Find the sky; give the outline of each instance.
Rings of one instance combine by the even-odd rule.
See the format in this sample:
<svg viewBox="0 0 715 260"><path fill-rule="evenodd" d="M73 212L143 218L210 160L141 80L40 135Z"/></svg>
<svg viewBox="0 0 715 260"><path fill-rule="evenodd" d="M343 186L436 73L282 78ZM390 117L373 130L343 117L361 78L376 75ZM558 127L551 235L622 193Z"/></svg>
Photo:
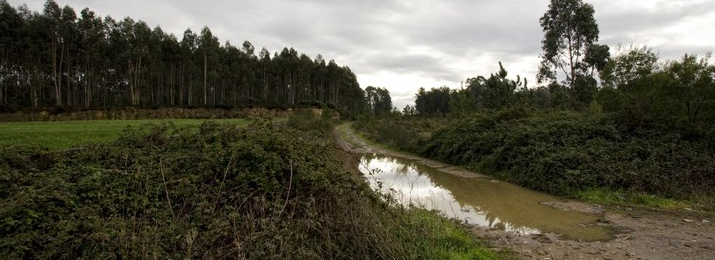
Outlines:
<svg viewBox="0 0 715 260"><path fill-rule="evenodd" d="M197 32L207 25L222 42L230 41L234 45L239 45L248 39L257 49L264 47L273 53L289 46L312 57L322 54L327 60L334 59L338 64L350 67L357 76L361 87L374 86L387 88L391 94L394 106L399 108L414 104L414 95L420 87L429 88L444 86L458 89L467 78L490 74L498 70L498 62L502 61L511 78L526 77L535 86L543 33L538 21L548 8L550 0L358 0L202 0L116 0L110 1L88 0L55 0L60 6L69 5L78 12L86 6L100 15L119 19L129 16L136 20L143 20L151 27L157 26L180 37L188 27ZM585 0L594 6L596 19L601 31L599 43L610 45L612 56L633 46L647 46L658 52L661 60L679 59L685 53L702 56L715 49L715 0ZM8 0L15 7L25 4L32 10L41 11L45 0Z"/></svg>

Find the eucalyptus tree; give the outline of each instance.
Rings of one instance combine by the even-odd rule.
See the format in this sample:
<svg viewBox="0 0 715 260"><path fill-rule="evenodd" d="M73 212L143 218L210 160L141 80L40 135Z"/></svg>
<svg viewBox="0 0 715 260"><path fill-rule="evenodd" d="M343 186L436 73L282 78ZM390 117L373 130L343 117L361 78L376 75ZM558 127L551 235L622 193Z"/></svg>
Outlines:
<svg viewBox="0 0 715 260"><path fill-rule="evenodd" d="M181 61L181 46L175 35L171 34L164 37L162 41L163 58L168 68L168 75L165 76L167 81L164 100L168 100L169 101L161 104L165 106L178 106L178 89L179 73Z"/></svg>
<svg viewBox="0 0 715 260"><path fill-rule="evenodd" d="M201 32L199 39L199 50L202 55L203 59L203 104L204 106L208 105L208 94L209 68L211 65L213 73L213 68L216 64L215 60L219 50L220 44L217 37L213 36L212 32L208 27L204 27Z"/></svg>
<svg viewBox="0 0 715 260"><path fill-rule="evenodd" d="M103 58L102 50L106 47L105 26L101 18L92 11L86 8L81 11L80 18L77 22L77 26L80 33L79 48L79 55L77 63L81 65L82 80L84 81L82 85L83 89L82 94L83 105L89 108L92 104L94 87L97 83L98 79L96 74L105 64Z"/></svg>
<svg viewBox="0 0 715 260"><path fill-rule="evenodd" d="M312 99L319 100L325 100L325 78L327 75L327 65L322 55L318 54L314 60L314 68L313 72L311 76L311 81L316 90L314 93L314 98Z"/></svg>
<svg viewBox="0 0 715 260"><path fill-rule="evenodd" d="M389 91L385 88L369 86L365 90L365 99L367 102L367 106L371 113L378 116L384 115L392 111L392 102L391 97Z"/></svg>
<svg viewBox="0 0 715 260"><path fill-rule="evenodd" d="M302 53L299 60L299 66L298 85L296 88L298 91L298 98L300 102L311 101L311 95L314 91L314 86L311 85L311 71L314 70L314 64L312 58Z"/></svg>
<svg viewBox="0 0 715 260"><path fill-rule="evenodd" d="M593 76L593 68L601 69L608 56L608 47L603 45L596 45L599 35L599 28L594 17L595 12L593 6L580 0L551 0L548 10L540 19L540 24L545 34L542 44L543 54L538 76L539 83L547 83L556 81L558 73L563 73L566 77L565 82L572 86L578 77Z"/></svg>
<svg viewBox="0 0 715 260"><path fill-rule="evenodd" d="M197 68L195 64L194 56L198 47L198 37L192 30L188 29L184 32L180 47L181 45L181 70L180 98L179 105L186 105L190 106L194 105L193 100L193 84L195 72Z"/></svg>
<svg viewBox="0 0 715 260"><path fill-rule="evenodd" d="M416 108L417 112L421 115L439 115L446 114L450 112L450 103L452 91L448 87L445 86L437 88L433 88L429 91L425 91L424 88L420 88L416 96Z"/></svg>
<svg viewBox="0 0 715 260"><path fill-rule="evenodd" d="M73 8L69 6L62 7L60 22L60 33L62 36L64 43L64 50L62 50L65 59L64 63L65 67L64 73L65 81L65 97L67 106L73 106L75 101L75 75L76 71L74 67L78 55L77 50L79 34L76 25L77 15Z"/></svg>
<svg viewBox="0 0 715 260"><path fill-rule="evenodd" d="M268 100L267 97L269 93L268 91L270 86L270 78L272 78L272 71L271 54L267 49L263 48L259 53L260 73L259 77L262 83L261 86L260 95L261 99L265 102Z"/></svg>
<svg viewBox="0 0 715 260"><path fill-rule="evenodd" d="M10 91L16 92L10 88L12 79L16 77L17 72L17 63L21 62L19 54L22 49L22 42L18 41L22 32L20 31L24 25L24 21L18 12L4 0L0 0L0 27L0 31L3 32L0 36L0 105L6 105L8 102L8 95Z"/></svg>
<svg viewBox="0 0 715 260"><path fill-rule="evenodd" d="M240 58L240 62L238 71L239 75L239 84L241 91L241 102L251 102L251 97L254 97L258 92L256 76L258 64L258 60L255 54L255 48L253 44L249 41L245 41L242 45Z"/></svg>
<svg viewBox="0 0 715 260"><path fill-rule="evenodd" d="M253 44L246 41L239 47L226 42L222 46L208 27L204 27L199 35L187 28L180 40L158 27L151 28L145 22L127 17L118 21L109 16L103 17L86 8L78 14L69 6L61 7L52 0L47 1L42 12L32 12L25 5L15 9L5 0L0 1L0 112L17 108L63 106L79 108L108 107L213 106L235 106L252 105L274 107L295 106L301 103L325 103L357 114L365 109L364 91L360 87L354 74L348 67L339 65L333 61L326 63L320 55L314 60L292 48L286 48L279 54L272 55L265 47L257 56ZM200 84L203 88L196 88Z"/></svg>
<svg viewBox="0 0 715 260"><path fill-rule="evenodd" d="M53 81L55 105L60 106L62 105L62 83L61 76L64 58L64 45L65 41L61 32L61 19L62 11L55 1L50 0L45 3L42 19L43 17L45 32L50 40L48 45L48 51L51 57L52 75L52 81Z"/></svg>
<svg viewBox="0 0 715 260"><path fill-rule="evenodd" d="M339 67L334 60L330 60L326 68L327 74L326 78L328 82L327 87L328 85L328 93L327 102L332 103L337 103L339 88L338 80L341 72ZM390 111L392 108L390 105Z"/></svg>
<svg viewBox="0 0 715 260"><path fill-rule="evenodd" d="M147 24L142 21L136 22L129 18L126 18L122 21L124 22L123 31L128 42L128 49L126 49L125 58L129 69L128 74L129 87L132 92L130 93L131 103L132 106L137 106L141 105L143 89L146 85L145 81L146 77L145 72L150 53L151 30Z"/></svg>

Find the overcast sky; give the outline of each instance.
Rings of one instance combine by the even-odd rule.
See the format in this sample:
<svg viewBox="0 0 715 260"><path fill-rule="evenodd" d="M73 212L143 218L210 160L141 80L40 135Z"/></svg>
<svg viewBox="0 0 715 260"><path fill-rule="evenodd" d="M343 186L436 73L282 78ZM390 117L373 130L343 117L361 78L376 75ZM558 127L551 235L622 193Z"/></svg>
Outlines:
<svg viewBox="0 0 715 260"><path fill-rule="evenodd" d="M534 83L543 34L538 21L548 7L549 0L512 0L508 1L480 0L304 0L244 0L240 1L220 0L215 1L177 0L56 0L60 6L70 5L78 12L87 6L98 14L119 19L127 16L147 22L151 27L159 26L180 37L185 29L190 28L198 32L204 26L209 26L222 42L229 41L236 46L249 39L257 49L265 47L273 53L285 47L291 47L312 57L321 54L327 59L335 59L338 64L349 66L357 75L362 88L372 85L389 88L395 105L400 108L414 102L414 94L419 87L430 88L445 85L457 89L466 78L490 74L498 69L498 62L502 61L512 77L518 74ZM600 27L600 42L611 46L613 55L617 46L646 45L658 51L662 60L677 59L685 53L702 55L715 49L715 0L586 0L594 6L596 19ZM8 0L12 6L27 4L32 10L41 11L45 0Z"/></svg>

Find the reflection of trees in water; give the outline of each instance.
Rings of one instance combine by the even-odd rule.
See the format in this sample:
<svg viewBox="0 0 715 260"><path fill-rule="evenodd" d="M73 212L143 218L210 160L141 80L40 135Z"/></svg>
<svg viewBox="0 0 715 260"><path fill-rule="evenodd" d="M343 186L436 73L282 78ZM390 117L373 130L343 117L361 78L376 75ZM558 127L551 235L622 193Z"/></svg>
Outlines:
<svg viewBox="0 0 715 260"><path fill-rule="evenodd" d="M380 164L387 163L393 164L391 169L395 173L407 175L412 174L416 174L415 182L421 175L429 181L431 188L447 190L448 194L443 194L438 198L436 193L425 201L425 199L417 200L412 199L410 194L395 194L393 189L393 195L409 204L421 204L419 206L427 208L427 204L437 205L441 204L450 209L443 209L444 213L448 216L480 222L478 219L484 218L484 222L490 227L499 229L521 231L532 233L535 231L524 226L516 226L510 223L502 223L502 221L509 221L502 216L487 209L482 205L473 203L465 203L465 200L456 197L461 193L477 193L474 191L468 191L463 189L458 185L444 185L453 183L451 181L443 182L435 181L435 178L444 175L449 175L433 168L411 160L375 154L366 154L363 158L364 165L370 165L377 160ZM412 183L408 183L410 186L407 193L412 191ZM440 203L435 200L444 200L445 203ZM462 181L470 179L467 178L461 178ZM453 202L457 208L451 205ZM382 169L386 171L389 169Z"/></svg>
<svg viewBox="0 0 715 260"><path fill-rule="evenodd" d="M424 171L430 170L423 165L410 160L403 159L391 156L387 156L373 153L363 154L362 160L364 164L369 165L373 161L377 160L392 163L401 166L396 168L396 171L400 173L405 174L410 173L412 168L418 175L422 175Z"/></svg>
<svg viewBox="0 0 715 260"><path fill-rule="evenodd" d="M427 178L432 186L441 188L450 192L451 198L446 198L454 201L459 205L459 209L454 212L445 212L445 214L460 218L475 214L480 216L484 217L489 227L518 232L531 233L536 229L546 232L565 233L571 237L580 232L587 232L578 224L594 222L598 217L581 213L569 211L560 211L538 203L545 201L553 201L557 198L548 195L530 190L511 184L502 182L496 183L491 183L488 178L468 178L446 173L415 161L375 154L365 154L362 161L366 165L370 165L376 161L394 164L396 173L403 174L415 174ZM469 213L470 209L474 213Z"/></svg>

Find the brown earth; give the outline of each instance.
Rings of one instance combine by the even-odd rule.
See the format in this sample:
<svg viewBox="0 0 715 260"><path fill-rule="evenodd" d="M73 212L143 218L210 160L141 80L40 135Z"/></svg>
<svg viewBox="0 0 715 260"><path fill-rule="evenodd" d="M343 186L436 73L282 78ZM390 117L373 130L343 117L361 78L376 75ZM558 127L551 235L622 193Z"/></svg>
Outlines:
<svg viewBox="0 0 715 260"><path fill-rule="evenodd" d="M715 226L712 222L712 215L696 212L661 211L653 209L637 209L612 207L600 211L594 211L595 206L580 202L569 202L567 203L552 203L556 208L567 210L575 210L592 214L600 214L604 220L600 225L611 227L616 231L616 238L612 240L603 242L586 242L561 239L558 235L554 234L519 236L498 230L488 230L476 227L471 228L479 236L489 241L493 247L501 248L508 247L517 254L520 259L664 259L715 259Z"/></svg>
<svg viewBox="0 0 715 260"><path fill-rule="evenodd" d="M616 206L604 208L600 206L576 201L566 202L545 202L544 204L563 210L570 210L599 215L602 220L598 225L610 228L616 232L615 239L608 241L593 242L575 241L560 238L558 234L520 235L496 229L489 229L473 226L469 227L477 236L483 238L494 248L503 249L507 248L515 253L518 259L541 259L545 260L568 259L645 259L649 260L692 259L715 259L715 214L689 210L662 210L650 208L627 208ZM348 151L359 153L373 152L415 160L442 169L447 169L447 173L463 176L473 176L478 174L457 167L411 155L388 150L366 142L355 134L349 125L338 126L338 134L342 148Z"/></svg>

